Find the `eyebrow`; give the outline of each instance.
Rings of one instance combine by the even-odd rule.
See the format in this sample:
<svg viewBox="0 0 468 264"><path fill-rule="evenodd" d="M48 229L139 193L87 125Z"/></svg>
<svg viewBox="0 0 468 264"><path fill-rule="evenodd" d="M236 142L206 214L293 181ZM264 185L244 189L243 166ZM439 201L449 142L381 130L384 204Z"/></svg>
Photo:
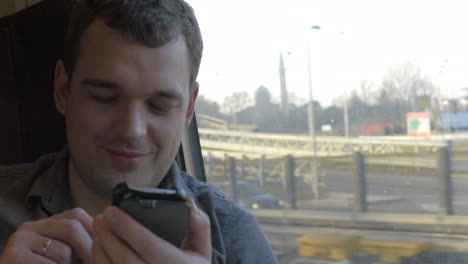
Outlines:
<svg viewBox="0 0 468 264"><path fill-rule="evenodd" d="M170 100L182 101L183 95L176 91L171 91L163 90L161 91L157 91L151 96L155 96L169 99Z"/></svg>
<svg viewBox="0 0 468 264"><path fill-rule="evenodd" d="M122 88L120 85L114 82L106 80L98 79L86 79L81 82L85 85L98 88L105 88L115 90L121 90ZM176 91L166 90L159 90L154 92L151 96L152 97L157 96L155 97L159 97L166 98L172 100L183 101L183 96L180 92Z"/></svg>
<svg viewBox="0 0 468 264"><path fill-rule="evenodd" d="M113 89L121 89L121 86L118 84L117 83L105 80L97 79L86 79L82 81L82 84L87 85L85 86L97 87Z"/></svg>

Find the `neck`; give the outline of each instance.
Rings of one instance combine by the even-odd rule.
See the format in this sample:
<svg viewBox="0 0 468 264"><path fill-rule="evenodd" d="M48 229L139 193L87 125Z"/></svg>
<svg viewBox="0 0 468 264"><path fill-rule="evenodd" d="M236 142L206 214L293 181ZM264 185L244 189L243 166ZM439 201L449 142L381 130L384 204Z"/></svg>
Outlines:
<svg viewBox="0 0 468 264"><path fill-rule="evenodd" d="M99 195L86 185L76 171L70 161L69 170L68 170L70 190L72 208L78 207L83 209L89 214L94 217L99 214L102 214L105 208L110 205L110 201L108 201Z"/></svg>

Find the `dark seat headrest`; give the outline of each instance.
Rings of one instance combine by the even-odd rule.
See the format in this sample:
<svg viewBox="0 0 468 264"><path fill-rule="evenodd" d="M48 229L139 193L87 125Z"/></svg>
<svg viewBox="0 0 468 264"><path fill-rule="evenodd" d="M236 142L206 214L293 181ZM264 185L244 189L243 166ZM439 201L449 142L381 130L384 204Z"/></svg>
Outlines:
<svg viewBox="0 0 468 264"><path fill-rule="evenodd" d="M53 97L54 66L57 60L63 56L64 37L69 15L72 7L72 2L63 0L46 0L12 15L0 19L0 147L0 164L8 164L35 160L39 156L46 153L60 150L65 145L65 132L64 121L55 108Z"/></svg>

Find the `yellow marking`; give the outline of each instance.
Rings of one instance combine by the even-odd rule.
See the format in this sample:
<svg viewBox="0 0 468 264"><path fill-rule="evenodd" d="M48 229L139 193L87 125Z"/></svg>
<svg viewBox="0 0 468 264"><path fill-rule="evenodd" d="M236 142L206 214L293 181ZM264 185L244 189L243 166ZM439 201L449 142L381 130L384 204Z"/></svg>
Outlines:
<svg viewBox="0 0 468 264"><path fill-rule="evenodd" d="M368 253L378 255L381 261L385 262L394 263L400 263L403 259L415 256L425 251L429 251L434 247L434 243L422 242L396 241L372 240L362 240L361 243L361 248Z"/></svg>
<svg viewBox="0 0 468 264"><path fill-rule="evenodd" d="M355 237L336 235L309 234L296 239L299 244L298 252L300 256L307 257L312 257L326 259L339 260L343 260L351 258L359 251L359 237Z"/></svg>
<svg viewBox="0 0 468 264"><path fill-rule="evenodd" d="M363 240L357 236L334 235L314 234L307 234L296 239L299 245L298 254L304 257L310 257L334 260L344 260L352 258L356 253L364 251L370 254L379 256L380 261L388 263L401 263L404 259L415 256L423 252L432 250L436 246L432 243L426 242L402 241L398 240L375 240L369 239Z"/></svg>

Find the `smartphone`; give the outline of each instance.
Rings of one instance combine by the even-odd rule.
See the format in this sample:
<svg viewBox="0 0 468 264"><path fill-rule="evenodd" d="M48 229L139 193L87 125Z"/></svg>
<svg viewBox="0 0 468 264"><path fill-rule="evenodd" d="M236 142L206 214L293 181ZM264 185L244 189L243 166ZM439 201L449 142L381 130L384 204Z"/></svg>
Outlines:
<svg viewBox="0 0 468 264"><path fill-rule="evenodd" d="M183 195L174 190L155 188L142 188L129 186L125 183L120 183L113 189L112 196L112 204L118 207L155 234L169 242L175 246L179 247L185 235L191 212L191 208Z"/></svg>

